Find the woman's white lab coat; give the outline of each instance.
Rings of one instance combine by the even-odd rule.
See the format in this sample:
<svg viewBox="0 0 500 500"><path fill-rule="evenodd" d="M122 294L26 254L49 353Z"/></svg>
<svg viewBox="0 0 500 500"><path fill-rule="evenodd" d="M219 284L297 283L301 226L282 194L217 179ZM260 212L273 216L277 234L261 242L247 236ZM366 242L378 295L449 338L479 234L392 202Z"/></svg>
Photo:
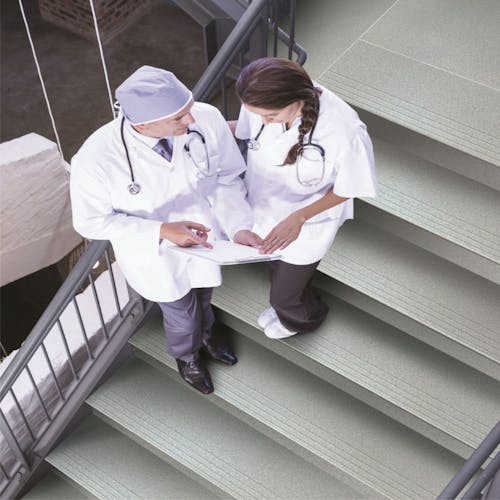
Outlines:
<svg viewBox="0 0 500 500"><path fill-rule="evenodd" d="M169 302L179 299L193 287L213 287L221 284L220 266L203 259L192 258L172 249L173 244L167 241L160 242L161 223L188 220L201 223L210 228L209 241L222 237L223 233L232 238L239 229L251 229L252 223L251 209L245 199L246 189L239 175L245 170L245 165L225 120L216 108L203 103L195 103L191 111L196 122L191 128L198 130L204 135L209 153L211 177L197 177L197 170L184 150L188 134L174 137L172 162L168 162L151 148L151 141L143 140L125 120L124 133L136 182L142 187L140 193L134 196L129 193L128 186L131 182L130 172L120 134L121 116L93 133L73 158L70 181L74 228L88 239L110 239L118 262L129 284L145 298L159 302Z"/></svg>
<svg viewBox="0 0 500 500"><path fill-rule="evenodd" d="M365 127L353 109L329 90L317 85L321 90L319 115L312 139L313 143L321 145L325 151L325 170L323 179L317 186L305 187L298 182L296 164L282 166L289 150L298 140L299 116L287 131L282 123L272 123L265 126L259 138L259 150L248 149L246 180L248 198L253 210L254 220L253 230L263 238L281 221L295 211L316 201L332 190L338 196L350 199L313 217L303 225L298 238L281 252L283 262L300 265L310 264L321 259L329 249L339 228L345 220L353 218L353 198L375 196L375 176L372 144ZM262 118L242 106L236 129L236 136L241 139L254 139L262 126ZM304 143L309 139L307 134Z"/></svg>

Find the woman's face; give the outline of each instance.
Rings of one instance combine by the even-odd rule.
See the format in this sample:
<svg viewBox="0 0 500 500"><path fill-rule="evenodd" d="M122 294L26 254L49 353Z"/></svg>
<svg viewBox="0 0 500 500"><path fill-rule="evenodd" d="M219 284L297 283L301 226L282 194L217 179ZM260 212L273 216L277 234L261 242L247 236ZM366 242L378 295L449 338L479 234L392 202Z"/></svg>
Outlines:
<svg viewBox="0 0 500 500"><path fill-rule="evenodd" d="M300 116L303 105L303 101L297 101L281 109L269 109L252 106L243 102L246 109L261 116L264 124L275 123L284 123L291 125L296 117Z"/></svg>

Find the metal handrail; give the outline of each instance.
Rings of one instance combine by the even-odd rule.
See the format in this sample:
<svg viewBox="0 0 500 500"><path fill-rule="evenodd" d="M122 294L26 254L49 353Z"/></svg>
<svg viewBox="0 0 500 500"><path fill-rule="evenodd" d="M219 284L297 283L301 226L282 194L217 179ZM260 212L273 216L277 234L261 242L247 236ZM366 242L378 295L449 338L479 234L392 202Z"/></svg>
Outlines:
<svg viewBox="0 0 500 500"><path fill-rule="evenodd" d="M468 459L462 467L438 496L438 500L447 500L456 498L459 494L469 482L478 472L491 455L500 444L500 421L499 421ZM475 480L463 496L464 499L476 499L484 488L492 481L495 475L500 469L500 451L486 468Z"/></svg>
<svg viewBox="0 0 500 500"><path fill-rule="evenodd" d="M134 291L128 290L128 302L120 304L108 249L108 241L96 241L91 243L84 254L73 268L26 340L0 378L0 429L3 439L2 447L5 451L0 458L0 495L7 498L14 498L39 465L90 392L105 372L145 313L144 301ZM106 325L92 273L94 267L104 256L107 263L109 277L115 298L113 312ZM92 289L94 303L101 322L93 338L88 339L76 298L87 279ZM72 351L68 345L68 338L59 319L72 303L79 319L83 341ZM31 408L23 407L25 402L16 396L15 384L23 375L27 376L40 410L40 416ZM61 366L57 366L44 343L56 326L59 330L60 336L65 349L66 358ZM49 371L42 380L48 377L50 385L38 383L29 364L40 352ZM8 398L14 403L6 410ZM22 417L18 424L16 418Z"/></svg>
<svg viewBox="0 0 500 500"><path fill-rule="evenodd" d="M0 378L0 402L4 398L10 388L42 343L47 332L53 327L65 308L77 292L95 264L103 254L108 245L108 241L96 241L91 243L84 254L77 262L41 317L35 325L12 362L10 364L6 371Z"/></svg>
<svg viewBox="0 0 500 500"><path fill-rule="evenodd" d="M0 378L0 404L9 396L14 402L30 441L28 446L17 435L0 407L0 431L11 454L6 458L0 455L0 495L11 498L16 496L42 461L88 395L145 315L146 308L143 299L129 289L129 302L122 307L119 303L108 250L109 241L93 241L78 261L14 358ZM278 26L277 0L253 0L193 90L195 100L207 100L221 83L224 105L226 109L225 81L229 67L237 57L241 68L245 59L245 47L261 22L265 39L263 46L267 49L267 32L271 30L275 34L274 52L275 56L278 39L287 45L289 58L294 51L300 64L306 60L306 52L294 40L294 15L291 16L291 37ZM116 309L116 315L109 329L105 323L92 274L93 267L104 256L110 276ZM75 296L87 279L91 288L100 321L100 343L92 349ZM86 355L86 362L81 367L75 366L60 319L61 315L72 301L82 333ZM28 375L45 419L35 430L30 423L30 415L25 413L12 387L24 372ZM65 386L59 380L44 342L55 326L59 328L67 357L67 370L70 375L70 382ZM40 351L43 355L49 369L54 387L55 401L45 402L27 363ZM295 1L291 0L291 8L295 9Z"/></svg>

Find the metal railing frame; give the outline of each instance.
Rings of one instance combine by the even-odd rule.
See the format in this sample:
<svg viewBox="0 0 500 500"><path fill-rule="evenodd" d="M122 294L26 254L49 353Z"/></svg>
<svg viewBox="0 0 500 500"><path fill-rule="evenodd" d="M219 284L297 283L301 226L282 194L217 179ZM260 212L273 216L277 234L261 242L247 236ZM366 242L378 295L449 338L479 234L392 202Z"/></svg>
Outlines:
<svg viewBox="0 0 500 500"><path fill-rule="evenodd" d="M455 499L466 486L469 482L480 470L483 465L500 444L500 421L499 421L468 459L463 466L452 479L440 494L437 500L444 500ZM475 500L481 498L490 498L494 499L500 485L500 450L496 455L476 478L464 494L462 498L466 500ZM482 496L481 493L488 486L488 490Z"/></svg>
<svg viewBox="0 0 500 500"><path fill-rule="evenodd" d="M0 429L16 461L12 469L7 470L0 456L0 495L4 498L13 498L20 492L111 364L145 316L147 308L144 300L129 288L130 300L124 307L120 307L111 267L111 260L108 252L109 241L93 241L78 261L18 352L0 379L0 403L9 393L13 398L33 442L24 450L4 413L0 409ZM224 111L226 107L225 83L228 69L237 57L241 67L245 60L245 47L259 24L263 27L264 45L267 56L269 30L274 36L274 50L272 55L277 55L278 39L287 45L289 58L296 52L298 62L302 64L306 58L306 52L294 40L294 20L295 0L290 0L291 10L291 36L287 35L278 25L278 0L253 0L192 91L196 100L207 100L219 86L222 94ZM75 368L59 319L70 302L74 304L82 331L88 358L80 370ZM85 281L89 280L101 325L102 341L93 351L89 343L75 297ZM100 303L92 276L92 268L103 256L106 260L111 279L117 314L110 330L104 322ZM29 375L46 418L42 426L34 432L12 388L24 371ZM60 328L73 378L70 384L62 390L44 343L50 331L56 324ZM54 408L47 409L28 366L29 361L41 350L50 370L59 400Z"/></svg>
<svg viewBox="0 0 500 500"><path fill-rule="evenodd" d="M119 302L108 250L109 243L105 241L97 241L90 244L86 251L78 261L0 379L0 402L10 394L31 438L29 446L23 448L4 412L0 408L0 430L16 461L11 469L7 469L0 456L1 470L0 494L6 498L14 498L45 457L86 398L126 343L131 332L144 315L145 305L142 298L133 291L129 289L129 301L122 307ZM69 349L66 336L59 319L69 304L73 302L74 306L78 307L75 297L87 279L92 287L95 305L100 317L100 329L93 343L98 342L92 349L82 323L82 338L87 349L87 358L80 367L75 368L73 354ZM106 260L115 300L116 316L107 327L102 316L101 303L97 294L91 273L95 265L104 256ZM45 418L38 429L33 430L29 423L29 415L22 409L13 389L13 385L24 372L28 375ZM62 387L49 354L44 343L50 331L57 324L66 349L67 361L73 376L66 387ZM53 380L57 398L52 408L43 398L28 364L39 351L43 354Z"/></svg>

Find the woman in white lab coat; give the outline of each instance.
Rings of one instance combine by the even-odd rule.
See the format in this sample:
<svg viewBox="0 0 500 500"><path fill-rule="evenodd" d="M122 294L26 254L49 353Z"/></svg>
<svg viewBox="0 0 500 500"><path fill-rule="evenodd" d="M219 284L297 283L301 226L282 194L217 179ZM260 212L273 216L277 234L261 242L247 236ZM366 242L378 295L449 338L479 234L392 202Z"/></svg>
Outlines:
<svg viewBox="0 0 500 500"><path fill-rule="evenodd" d="M278 58L262 58L251 63L243 69L236 83L236 90L242 104L235 135L248 143L246 183L254 217L253 230L264 238L263 253L280 252L282 259L270 263L271 275L270 307L259 316L258 322L269 338L282 338L316 329L326 317L328 309L311 287L311 280L320 260L330 248L339 228L345 220L353 218L353 198L375 196L375 177L372 144L365 127L354 110L331 91L313 82L301 66L289 60Z"/></svg>

